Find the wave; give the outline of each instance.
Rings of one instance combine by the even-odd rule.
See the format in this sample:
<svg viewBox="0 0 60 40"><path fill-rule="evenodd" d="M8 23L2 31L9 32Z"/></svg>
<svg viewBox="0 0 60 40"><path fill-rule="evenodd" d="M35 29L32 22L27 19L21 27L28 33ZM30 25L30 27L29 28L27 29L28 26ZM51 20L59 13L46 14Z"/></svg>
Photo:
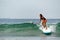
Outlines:
<svg viewBox="0 0 60 40"><path fill-rule="evenodd" d="M7 35L11 35L9 34L14 35L31 35L29 36L33 35L37 35L36 36L40 35L41 31L40 31L38 26L40 26L39 24L37 27L37 24L31 23L23 23L19 24L0 24L0 35L6 34ZM59 33L60 31L60 22L56 24L47 24L48 26L56 26L56 32ZM53 28L54 28L55 27L53 27ZM58 34L58 36L59 36L59 35Z"/></svg>
<svg viewBox="0 0 60 40"><path fill-rule="evenodd" d="M60 22L58 23L57 24L57 28L56 28L59 33L60 29Z"/></svg>
<svg viewBox="0 0 60 40"><path fill-rule="evenodd" d="M14 30L14 31L18 32L17 31L29 30L34 30L39 28L35 26L37 25L36 24L30 23L24 23L20 24L0 24L0 33L3 32L8 32L9 29L10 32Z"/></svg>
<svg viewBox="0 0 60 40"><path fill-rule="evenodd" d="M58 21L57 26L60 26L60 22L59 23Z"/></svg>

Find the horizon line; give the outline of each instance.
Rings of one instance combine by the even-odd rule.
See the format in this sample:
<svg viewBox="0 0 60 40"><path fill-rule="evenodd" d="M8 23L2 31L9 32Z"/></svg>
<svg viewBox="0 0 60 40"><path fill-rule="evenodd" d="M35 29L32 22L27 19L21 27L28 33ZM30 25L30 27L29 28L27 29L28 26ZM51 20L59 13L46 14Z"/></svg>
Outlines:
<svg viewBox="0 0 60 40"><path fill-rule="evenodd" d="M1 19L40 19L38 18L0 18ZM48 19L60 19L60 18L45 18Z"/></svg>

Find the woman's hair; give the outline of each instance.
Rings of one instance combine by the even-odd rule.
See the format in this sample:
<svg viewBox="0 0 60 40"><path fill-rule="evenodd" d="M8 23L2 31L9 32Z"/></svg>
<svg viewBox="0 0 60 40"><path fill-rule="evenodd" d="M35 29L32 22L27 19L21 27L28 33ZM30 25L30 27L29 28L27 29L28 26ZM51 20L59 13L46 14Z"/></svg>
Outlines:
<svg viewBox="0 0 60 40"><path fill-rule="evenodd" d="M46 18L44 18L42 14L40 14L40 18L46 20Z"/></svg>
<svg viewBox="0 0 60 40"><path fill-rule="evenodd" d="M43 15L41 13L40 15L40 19L43 19Z"/></svg>
<svg viewBox="0 0 60 40"><path fill-rule="evenodd" d="M40 13L40 17L43 17L42 13L41 15Z"/></svg>

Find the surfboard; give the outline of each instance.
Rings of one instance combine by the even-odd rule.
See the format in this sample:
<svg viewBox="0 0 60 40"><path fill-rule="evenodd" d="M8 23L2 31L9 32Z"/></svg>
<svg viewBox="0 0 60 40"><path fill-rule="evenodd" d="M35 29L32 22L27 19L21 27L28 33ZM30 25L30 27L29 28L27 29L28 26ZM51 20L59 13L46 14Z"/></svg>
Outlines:
<svg viewBox="0 0 60 40"><path fill-rule="evenodd" d="M47 30L46 28L39 27L39 28L44 34L49 35L53 32L52 31L48 26Z"/></svg>

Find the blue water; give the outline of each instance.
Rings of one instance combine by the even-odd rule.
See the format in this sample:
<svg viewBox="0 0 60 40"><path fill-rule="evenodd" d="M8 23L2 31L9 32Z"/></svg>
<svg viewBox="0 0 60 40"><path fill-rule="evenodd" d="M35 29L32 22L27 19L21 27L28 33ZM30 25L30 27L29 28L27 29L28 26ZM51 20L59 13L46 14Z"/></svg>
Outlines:
<svg viewBox="0 0 60 40"><path fill-rule="evenodd" d="M0 24L16 24L29 22L38 23L41 21L38 19L0 19ZM55 24L59 22L60 22L60 19L47 19L47 23L51 24Z"/></svg>

